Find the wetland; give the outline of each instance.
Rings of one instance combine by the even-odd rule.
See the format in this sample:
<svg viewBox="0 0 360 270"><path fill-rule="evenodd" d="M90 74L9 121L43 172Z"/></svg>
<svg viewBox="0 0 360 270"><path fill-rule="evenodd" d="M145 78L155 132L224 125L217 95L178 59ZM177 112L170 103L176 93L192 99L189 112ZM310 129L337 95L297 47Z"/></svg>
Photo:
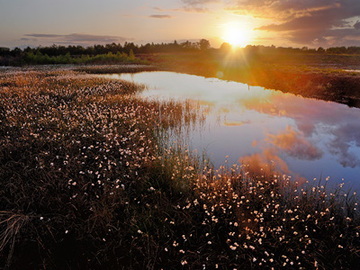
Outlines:
<svg viewBox="0 0 360 270"><path fill-rule="evenodd" d="M344 169L340 174L350 172L345 181L352 180L357 170L357 109L334 103L298 97L293 95L237 83L181 74L164 72L115 75L91 75L70 69L45 68L7 69L0 72L0 196L1 200L0 221L0 263L8 269L22 269L26 264L29 269L103 269L107 268L128 269L184 269L282 268L306 269L318 266L322 268L355 268L359 265L360 225L357 194L345 186L349 183L332 183L324 176ZM318 180L305 184L301 178L318 176Z"/></svg>

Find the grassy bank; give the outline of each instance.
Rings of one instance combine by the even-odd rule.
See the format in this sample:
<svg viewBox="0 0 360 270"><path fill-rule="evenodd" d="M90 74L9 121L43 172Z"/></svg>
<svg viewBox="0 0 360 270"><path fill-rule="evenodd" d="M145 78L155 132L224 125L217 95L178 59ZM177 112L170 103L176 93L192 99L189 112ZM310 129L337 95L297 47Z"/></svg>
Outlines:
<svg viewBox="0 0 360 270"><path fill-rule="evenodd" d="M325 193L326 181L311 187L299 186L268 168L257 170L246 166L223 168L216 171L208 164L181 147L166 144L167 131L197 120L197 109L188 104L150 102L137 99L133 93L143 90L141 86L122 81L114 81L96 78L70 71L18 71L0 73L0 252L0 264L10 269L23 269L25 264L30 269L247 269L255 268L278 269L325 269L344 268L353 269L359 265L359 227L360 223L355 195L346 193L340 188L336 191Z"/></svg>
<svg viewBox="0 0 360 270"><path fill-rule="evenodd" d="M90 74L108 74L127 73L134 73L139 72L154 71L159 70L159 68L151 65L137 64L133 64L119 65L113 64L115 65L98 65L82 66L78 68L75 68L76 71L83 72Z"/></svg>

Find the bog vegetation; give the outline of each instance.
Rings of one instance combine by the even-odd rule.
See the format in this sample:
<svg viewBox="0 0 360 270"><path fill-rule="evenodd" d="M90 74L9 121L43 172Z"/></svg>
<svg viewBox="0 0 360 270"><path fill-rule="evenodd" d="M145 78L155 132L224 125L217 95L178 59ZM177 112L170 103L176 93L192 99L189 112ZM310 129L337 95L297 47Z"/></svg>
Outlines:
<svg viewBox="0 0 360 270"><path fill-rule="evenodd" d="M0 263L9 269L23 269L24 265L31 269L296 269L356 269L360 263L360 223L356 193L345 192L341 185L337 190L326 190L326 178L313 184L299 185L268 167L255 171L245 164L240 167L228 165L216 170L205 159L198 157L184 146L172 145L167 142L167 135L182 126L201 120L198 110L189 103L163 102L140 100L133 94L145 87L122 81L107 80L71 71L48 71L6 72L0 73Z"/></svg>

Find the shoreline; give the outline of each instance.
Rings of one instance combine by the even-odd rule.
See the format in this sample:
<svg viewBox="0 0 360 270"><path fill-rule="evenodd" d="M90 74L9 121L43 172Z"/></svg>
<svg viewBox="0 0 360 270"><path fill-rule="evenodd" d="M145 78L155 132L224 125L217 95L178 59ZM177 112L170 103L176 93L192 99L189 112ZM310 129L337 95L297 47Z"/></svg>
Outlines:
<svg viewBox="0 0 360 270"><path fill-rule="evenodd" d="M353 65L346 68L346 66L329 69L325 69L332 65L321 67L321 63L311 64L305 62L298 62L294 65L272 61L264 64L264 59L249 59L251 60L238 59L234 61L224 62L221 55L215 54L193 55L189 54L180 56L176 55L141 55L145 59L161 70L171 71L207 77L212 77L232 81L244 83L253 86L258 86L279 91L291 93L305 97L313 98L345 104L351 107L355 107L360 108L360 72L349 72L349 70L356 70Z"/></svg>
<svg viewBox="0 0 360 270"><path fill-rule="evenodd" d="M149 62L149 64L129 64L125 63L105 65L106 64L88 65L38 65L22 67L8 66L0 69L0 72L7 72L13 70L29 70L66 69L91 74L132 73L152 71L169 71L201 76L208 78L216 78L228 81L238 82L247 84L251 86L259 86L268 89L281 91L285 93L290 93L307 98L312 98L344 104L350 107L360 108L360 72L352 62L350 66L339 65L336 67L330 63L324 66L320 63L314 63L298 62L293 65L286 63L277 63L273 61L266 63L262 62L263 59L252 61L241 59L236 59L225 63L222 58L217 54L146 54L139 57Z"/></svg>

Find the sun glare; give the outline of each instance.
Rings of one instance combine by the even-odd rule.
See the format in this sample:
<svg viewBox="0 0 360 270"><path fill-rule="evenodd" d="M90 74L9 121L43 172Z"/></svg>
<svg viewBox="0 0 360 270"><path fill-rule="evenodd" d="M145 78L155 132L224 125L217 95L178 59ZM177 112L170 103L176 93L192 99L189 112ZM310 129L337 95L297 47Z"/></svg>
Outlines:
<svg viewBox="0 0 360 270"><path fill-rule="evenodd" d="M227 24L224 31L224 35L223 40L228 43L234 47L245 47L251 40L252 33L249 29L245 29L244 26L243 26L238 23L229 23L231 24Z"/></svg>

